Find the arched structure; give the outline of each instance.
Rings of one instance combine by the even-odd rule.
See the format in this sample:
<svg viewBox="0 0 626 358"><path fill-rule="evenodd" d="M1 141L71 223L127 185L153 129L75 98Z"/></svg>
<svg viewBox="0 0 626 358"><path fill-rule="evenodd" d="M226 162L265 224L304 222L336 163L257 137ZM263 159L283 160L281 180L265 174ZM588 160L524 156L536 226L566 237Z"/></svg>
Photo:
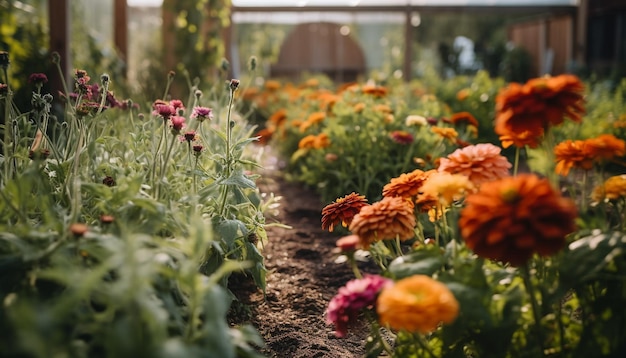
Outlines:
<svg viewBox="0 0 626 358"><path fill-rule="evenodd" d="M321 73L326 75L336 82L346 82L355 81L357 77L364 74L366 67L364 53L359 44L344 30L343 34L340 25L328 22L317 22L315 23L303 23L296 26L284 41L281 47L277 63L272 66L270 70L272 77L284 77L293 78L298 76L302 73Z"/></svg>

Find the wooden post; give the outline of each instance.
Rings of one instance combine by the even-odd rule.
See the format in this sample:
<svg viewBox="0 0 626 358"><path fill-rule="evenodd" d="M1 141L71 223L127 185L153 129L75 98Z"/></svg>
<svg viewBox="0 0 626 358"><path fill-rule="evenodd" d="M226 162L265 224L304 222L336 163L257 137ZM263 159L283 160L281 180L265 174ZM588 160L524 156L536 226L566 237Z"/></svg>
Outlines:
<svg viewBox="0 0 626 358"><path fill-rule="evenodd" d="M127 34L128 26L128 17L127 0L114 0L114 44L118 54L125 63L123 71L124 76L126 76L127 63L128 59L128 32Z"/></svg>
<svg viewBox="0 0 626 358"><path fill-rule="evenodd" d="M412 75L412 54L413 32L413 26L411 22L412 18L412 14L410 8L407 8L406 12L405 25L405 32L404 36L405 42L404 56L403 71L403 77L406 82L410 82Z"/></svg>
<svg viewBox="0 0 626 358"><path fill-rule="evenodd" d="M578 67L586 65L587 39L587 28L589 5L589 0L580 0L578 8L576 17L575 34L574 58Z"/></svg>
<svg viewBox="0 0 626 358"><path fill-rule="evenodd" d="M70 26L69 0L48 0L48 14L50 30L50 34L49 47L50 53L57 52L60 56L60 66L63 72L66 83L70 86L69 91L72 91L70 80L71 76L71 67L69 30ZM58 74L57 68L53 68L50 73L50 84L52 93L56 96L59 92L64 92L61 78Z"/></svg>

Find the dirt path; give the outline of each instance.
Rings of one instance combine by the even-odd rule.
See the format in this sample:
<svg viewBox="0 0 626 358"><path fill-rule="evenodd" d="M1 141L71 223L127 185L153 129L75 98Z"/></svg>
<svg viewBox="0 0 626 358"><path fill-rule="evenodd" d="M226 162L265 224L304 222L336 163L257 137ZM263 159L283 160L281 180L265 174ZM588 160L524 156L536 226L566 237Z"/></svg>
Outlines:
<svg viewBox="0 0 626 358"><path fill-rule="evenodd" d="M262 192L272 192L281 198L278 217L267 221L276 220L293 228L291 229L273 227L268 230L269 242L264 248L263 252L268 270L267 281L267 298L260 292L253 292L241 299L243 303L249 304L253 311L251 322L261 334L267 345L261 352L268 357L310 358L317 357L362 357L364 353L365 340L367 336L367 327L356 328L344 339L335 338L332 326L326 324L324 314L328 302L347 281L353 278L353 274L346 264L335 263L337 254L333 252L338 235L331 234L321 229L321 210L323 205L315 193L297 184L287 182L281 177L278 164L275 159L267 164L263 178L257 183Z"/></svg>

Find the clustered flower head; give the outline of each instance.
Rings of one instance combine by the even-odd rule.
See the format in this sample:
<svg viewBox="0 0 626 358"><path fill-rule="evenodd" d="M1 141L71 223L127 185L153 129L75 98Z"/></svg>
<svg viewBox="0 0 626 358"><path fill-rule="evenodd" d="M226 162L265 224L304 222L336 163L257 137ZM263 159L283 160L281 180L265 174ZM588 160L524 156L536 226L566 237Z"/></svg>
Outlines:
<svg viewBox="0 0 626 358"><path fill-rule="evenodd" d="M420 192L422 186L427 179L429 175L435 172L434 170L424 171L417 169L409 173L404 173L397 177L391 179L389 183L384 186L382 193L384 197L400 197L412 199L416 198Z"/></svg>
<svg viewBox="0 0 626 358"><path fill-rule="evenodd" d="M376 304L376 311L381 325L397 330L402 330L415 333L421 333L425 334L434 331L442 323L451 323L457 318L459 311L459 304L455 297L446 285L425 275L415 275L400 280L391 285L385 286L378 297Z"/></svg>
<svg viewBox="0 0 626 358"><path fill-rule="evenodd" d="M338 294L333 297L329 303L326 313L326 322L334 325L336 337L343 337L347 334L348 326L358 315L363 309L372 308L376 302L377 295L383 288L392 284L392 280L376 275L366 275L364 278L351 280L344 286L339 289Z"/></svg>
<svg viewBox="0 0 626 358"><path fill-rule="evenodd" d="M595 202L597 202L616 200L622 198L626 198L626 174L622 174L624 175L619 175L610 177L602 184L593 189L592 198Z"/></svg>
<svg viewBox="0 0 626 358"><path fill-rule="evenodd" d="M608 134L604 134L597 137L584 140L567 140L558 144L554 149L555 156L557 162L555 172L561 175L566 176L572 168L579 168L585 170L589 170L593 168L594 163L604 160L608 160L622 156L626 153L626 143L612 135Z"/></svg>
<svg viewBox="0 0 626 358"><path fill-rule="evenodd" d="M176 135L180 133L180 132L184 126L185 121L185 117L179 116L172 116L170 119L170 126L172 129L172 133Z"/></svg>
<svg viewBox="0 0 626 358"><path fill-rule="evenodd" d="M28 82L33 84L37 86L40 86L48 82L48 79L45 73L32 73L29 77Z"/></svg>
<svg viewBox="0 0 626 358"><path fill-rule="evenodd" d="M298 148L301 149L321 149L330 146L330 139L326 133L321 133L317 135L308 135L303 138L299 141Z"/></svg>
<svg viewBox="0 0 626 358"><path fill-rule="evenodd" d="M515 145L519 147L528 144L535 147L548 127L561 124L566 117L575 122L579 122L584 111L583 95L584 85L575 75L559 75L561 76L534 78L524 84L512 83L501 91L496 98L496 114L495 131L500 136L504 146Z"/></svg>
<svg viewBox="0 0 626 358"><path fill-rule="evenodd" d="M509 177L483 184L477 193L468 196L465 201L466 205L461 212L459 222L460 232L468 247L482 257L509 263L515 266L523 265L536 253L542 256L551 256L566 246L566 236L575 230L575 220L577 216L576 206L571 200L563 197L552 187L547 179L543 179L533 174L523 174L515 177Z"/></svg>
<svg viewBox="0 0 626 358"><path fill-rule="evenodd" d="M365 207L361 208L360 212L355 216L349 226L349 230L361 238L361 246L365 249L369 249L371 244L382 240L391 240L397 238L404 241L413 238L416 224L416 218L413 212L413 205L400 197L385 197L382 200Z"/></svg>
<svg viewBox="0 0 626 358"><path fill-rule="evenodd" d="M438 172L446 172L452 174L461 174L467 176L476 187L485 182L505 177L510 175L509 170L512 166L506 157L500 154L501 148L489 143L480 143L482 144L471 145L455 151L446 158L441 158Z"/></svg>
<svg viewBox="0 0 626 358"><path fill-rule="evenodd" d="M347 227L352 221L355 215L358 214L362 207L369 205L365 196L353 192L343 197L338 198L332 203L326 206L322 210L322 229L332 232L335 226L341 223L342 226Z"/></svg>
<svg viewBox="0 0 626 358"><path fill-rule="evenodd" d="M193 110L191 116L191 118L196 119L200 122L203 122L208 119L211 120L214 118L213 112L211 108L206 107L196 106Z"/></svg>

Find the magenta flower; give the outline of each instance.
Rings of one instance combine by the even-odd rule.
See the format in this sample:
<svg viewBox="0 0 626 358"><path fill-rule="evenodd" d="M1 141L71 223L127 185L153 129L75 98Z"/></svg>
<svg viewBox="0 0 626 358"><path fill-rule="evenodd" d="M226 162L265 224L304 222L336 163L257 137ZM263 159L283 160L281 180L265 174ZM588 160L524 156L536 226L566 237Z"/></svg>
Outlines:
<svg viewBox="0 0 626 358"><path fill-rule="evenodd" d="M172 116L170 120L171 121L170 125L174 134L179 134L182 129L184 126L185 121L185 117L179 116Z"/></svg>
<svg viewBox="0 0 626 358"><path fill-rule="evenodd" d="M335 335L338 337L344 337L347 333L348 326L356 317L363 308L372 308L380 291L385 287L393 284L393 281L378 275L366 275L364 278L351 280L344 286L339 289L338 294L333 297L329 303L326 313L326 322L335 325Z"/></svg>
<svg viewBox="0 0 626 358"><path fill-rule="evenodd" d="M195 156L198 157L201 153L203 150L203 146L201 145L193 145L192 148L193 151Z"/></svg>
<svg viewBox="0 0 626 358"><path fill-rule="evenodd" d="M202 122L207 119L212 120L213 118L213 112L211 108L198 106L193 109L192 113L191 118L194 118L201 122Z"/></svg>
<svg viewBox="0 0 626 358"><path fill-rule="evenodd" d="M414 138L412 134L406 131L398 130L391 132L390 135L391 139L398 144L407 145L411 144L414 140Z"/></svg>
<svg viewBox="0 0 626 358"><path fill-rule="evenodd" d="M155 107L154 114L160 116L165 120L169 119L171 116L175 115L176 112L173 106L167 104L163 104L159 103L154 106Z"/></svg>
<svg viewBox="0 0 626 358"><path fill-rule="evenodd" d="M48 78L47 78L46 74L42 73L32 73L29 77L28 82L37 85L42 85L48 82Z"/></svg>
<svg viewBox="0 0 626 358"><path fill-rule="evenodd" d="M175 111L178 115L182 115L184 112L185 108L182 101L178 99L174 99L169 101L169 105L173 107Z"/></svg>
<svg viewBox="0 0 626 358"><path fill-rule="evenodd" d="M183 134L181 139L183 140L181 141L185 141L189 143L196 140L196 131L191 130L193 131L188 131Z"/></svg>

